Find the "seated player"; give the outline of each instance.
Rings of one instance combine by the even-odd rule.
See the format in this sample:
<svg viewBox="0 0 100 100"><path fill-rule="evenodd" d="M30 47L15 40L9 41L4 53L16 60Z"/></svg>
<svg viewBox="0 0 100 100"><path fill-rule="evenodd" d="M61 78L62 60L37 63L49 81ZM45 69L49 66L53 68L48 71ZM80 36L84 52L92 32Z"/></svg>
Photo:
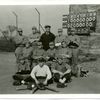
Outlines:
<svg viewBox="0 0 100 100"><path fill-rule="evenodd" d="M22 65L20 61L21 61L21 59L23 52L22 54L24 46L22 43L20 46L19 44L19 48L18 46L15 51L16 61L16 72L21 72L22 68Z"/></svg>
<svg viewBox="0 0 100 100"><path fill-rule="evenodd" d="M55 47L54 42L50 42L49 45L50 49L47 50L48 56L49 57L54 57L55 55Z"/></svg>
<svg viewBox="0 0 100 100"><path fill-rule="evenodd" d="M31 73L31 77L34 79L36 84L37 84L41 83L39 81L39 79L44 79L43 84L46 85L48 84L48 82L52 77L51 72L49 68L45 63L45 59L44 58L40 58L39 61L38 65L36 65L33 69Z"/></svg>
<svg viewBox="0 0 100 100"><path fill-rule="evenodd" d="M44 56L44 51L42 47L42 43L41 42L37 42L37 48L33 49L32 57L33 61L32 67L35 67L33 66L37 65L37 63L38 59Z"/></svg>
<svg viewBox="0 0 100 100"><path fill-rule="evenodd" d="M25 45L25 48L24 46L20 52L19 53L18 48L15 53L15 54L18 58L18 62L17 62L19 66L17 66L21 69L20 70L16 72L13 76L14 81L13 84L14 85L21 85L21 80L22 80L26 77L28 77L26 76L30 73L31 67L31 59L32 49L28 40ZM20 55L19 56L19 54L20 54Z"/></svg>
<svg viewBox="0 0 100 100"><path fill-rule="evenodd" d="M61 46L56 50L56 56L57 58L62 57L63 59L66 62L67 60L70 61L72 56L70 51L69 48L67 48L66 41L62 41ZM69 63L70 63L70 62Z"/></svg>
<svg viewBox="0 0 100 100"><path fill-rule="evenodd" d="M32 49L31 45L29 41L27 41L24 48L23 47L23 52L22 56L21 61L23 65L23 70L31 70L31 65L32 61L31 63L31 58L33 47Z"/></svg>
<svg viewBox="0 0 100 100"><path fill-rule="evenodd" d="M57 62L54 69L52 71L54 75L54 81L58 83L64 84L64 85L71 80L71 69L70 65L69 65L63 61L63 58L59 58L58 57Z"/></svg>
<svg viewBox="0 0 100 100"><path fill-rule="evenodd" d="M54 64L53 60L55 60L55 54L56 50L55 49L54 42L50 42L49 44L50 50L49 48L46 52L45 50L46 56L45 54L46 58L47 64L49 67L53 66L53 62Z"/></svg>
<svg viewBox="0 0 100 100"><path fill-rule="evenodd" d="M41 84L45 85L49 85L47 84L51 83L52 79L52 75L50 69L49 68L45 63L45 59L43 58L39 58L38 63L39 64L34 67L33 68L31 72L29 77L21 81L21 83L25 84L29 83L31 83L27 85L30 85L31 84L30 88L33 88L31 87L33 84L36 85L43 83Z"/></svg>

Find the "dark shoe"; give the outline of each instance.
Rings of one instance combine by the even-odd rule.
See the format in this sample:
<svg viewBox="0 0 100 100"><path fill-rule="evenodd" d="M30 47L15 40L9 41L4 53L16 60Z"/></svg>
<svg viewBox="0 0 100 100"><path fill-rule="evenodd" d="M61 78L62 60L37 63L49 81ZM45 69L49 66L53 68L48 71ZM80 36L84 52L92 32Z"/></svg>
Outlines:
<svg viewBox="0 0 100 100"><path fill-rule="evenodd" d="M22 82L15 80L13 83L14 86L18 86L22 84L20 83Z"/></svg>
<svg viewBox="0 0 100 100"><path fill-rule="evenodd" d="M63 83L57 83L57 88L63 88L68 86Z"/></svg>
<svg viewBox="0 0 100 100"><path fill-rule="evenodd" d="M19 81L23 80L23 76L22 76L18 74L19 75L16 74L12 76L14 80L19 80Z"/></svg>
<svg viewBox="0 0 100 100"><path fill-rule="evenodd" d="M32 90L35 86L33 83L30 83L27 85L27 89ZM34 85L34 87L32 86Z"/></svg>

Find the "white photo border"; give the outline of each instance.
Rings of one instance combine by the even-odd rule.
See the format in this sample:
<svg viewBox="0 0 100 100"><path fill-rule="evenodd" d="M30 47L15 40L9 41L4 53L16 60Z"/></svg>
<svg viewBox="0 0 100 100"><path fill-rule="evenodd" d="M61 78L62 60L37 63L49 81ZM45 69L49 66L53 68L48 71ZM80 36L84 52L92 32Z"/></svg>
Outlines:
<svg viewBox="0 0 100 100"><path fill-rule="evenodd" d="M100 0L95 1L97 0L0 0L0 5L63 5L78 4L100 4ZM8 94L2 94L0 95L0 99L2 98L11 99L15 99L13 98L20 99L24 99L22 98L28 99L26 98L33 99L31 98L37 99L35 98L41 99L50 98L54 99L55 98L60 99L62 100L66 98L75 99L83 98L90 99L98 99L100 98L100 94L26 94L28 95L24 94L25 95L19 94L12 94L14 95Z"/></svg>

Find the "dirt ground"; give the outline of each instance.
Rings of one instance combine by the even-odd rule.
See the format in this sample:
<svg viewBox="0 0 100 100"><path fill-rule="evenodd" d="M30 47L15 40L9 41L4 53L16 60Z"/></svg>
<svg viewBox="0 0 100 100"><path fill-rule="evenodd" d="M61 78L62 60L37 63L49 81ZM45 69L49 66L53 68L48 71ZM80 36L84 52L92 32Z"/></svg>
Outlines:
<svg viewBox="0 0 100 100"><path fill-rule="evenodd" d="M83 63L82 65L83 67L88 69L89 71L88 75L86 76L88 77L80 77L76 78L74 77L72 78L72 82L67 84L69 85L65 88L56 88L56 84L51 84L49 87L59 91L58 95L59 94L78 94L76 93L83 94L87 94L91 93L95 94L100 93L100 71L99 73L100 67L100 59L96 60L98 61ZM15 57L13 53L0 53L0 94L31 94L32 91L28 90L16 91L16 88L18 87L13 86L12 83L13 81L12 76L15 72ZM48 90L42 91L43 90L39 90L35 93L38 94L54 94L56 93Z"/></svg>

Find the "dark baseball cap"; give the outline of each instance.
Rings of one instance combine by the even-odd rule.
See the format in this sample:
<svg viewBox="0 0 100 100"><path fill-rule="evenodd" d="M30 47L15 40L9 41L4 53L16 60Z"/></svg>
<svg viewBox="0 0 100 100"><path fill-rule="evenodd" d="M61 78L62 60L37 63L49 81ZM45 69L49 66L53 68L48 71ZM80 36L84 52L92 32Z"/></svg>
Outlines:
<svg viewBox="0 0 100 100"><path fill-rule="evenodd" d="M45 28L51 28L51 26L49 25L45 25Z"/></svg>
<svg viewBox="0 0 100 100"><path fill-rule="evenodd" d="M34 26L33 25L32 30L36 30L38 29Z"/></svg>

